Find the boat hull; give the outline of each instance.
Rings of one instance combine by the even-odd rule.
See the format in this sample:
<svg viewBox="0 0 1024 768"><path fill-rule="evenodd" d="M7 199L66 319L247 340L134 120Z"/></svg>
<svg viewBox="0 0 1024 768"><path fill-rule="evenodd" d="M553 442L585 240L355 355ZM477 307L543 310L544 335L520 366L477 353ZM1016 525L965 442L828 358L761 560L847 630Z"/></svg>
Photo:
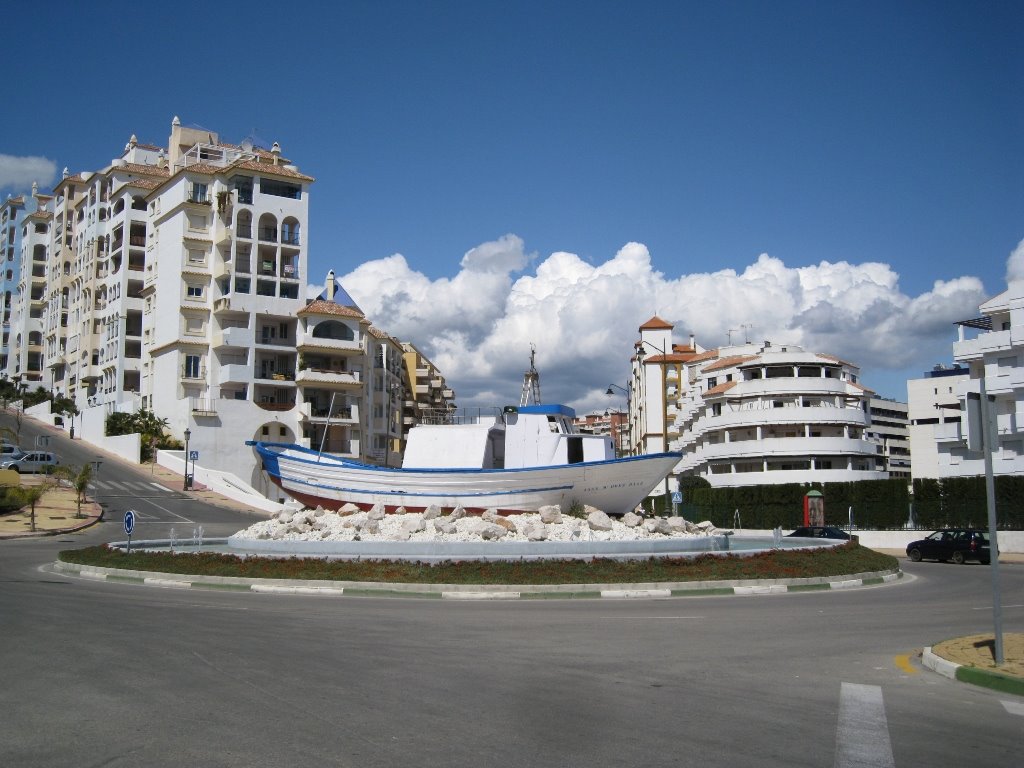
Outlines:
<svg viewBox="0 0 1024 768"><path fill-rule="evenodd" d="M395 469L372 466L292 445L256 442L252 443L272 481L289 495L308 506L335 509L350 503L367 510L379 504L391 513L402 507L408 511L418 511L433 506L448 510L460 506L472 513L494 508L502 514L533 512L547 505L557 504L566 509L575 503L589 505L612 514L620 514L631 510L664 479L681 458L680 453L665 453L559 466L497 470L467 469Z"/></svg>

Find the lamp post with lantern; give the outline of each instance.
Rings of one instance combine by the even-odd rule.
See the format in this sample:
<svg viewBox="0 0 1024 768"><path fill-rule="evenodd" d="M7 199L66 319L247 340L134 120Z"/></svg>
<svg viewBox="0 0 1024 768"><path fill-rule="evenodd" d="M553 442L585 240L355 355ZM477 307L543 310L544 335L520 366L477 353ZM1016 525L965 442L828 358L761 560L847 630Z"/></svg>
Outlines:
<svg viewBox="0 0 1024 768"><path fill-rule="evenodd" d="M189 490L191 485L189 481L190 480L189 469L189 443L191 435L191 430L187 427L184 432L185 448L185 470L183 486L183 490Z"/></svg>

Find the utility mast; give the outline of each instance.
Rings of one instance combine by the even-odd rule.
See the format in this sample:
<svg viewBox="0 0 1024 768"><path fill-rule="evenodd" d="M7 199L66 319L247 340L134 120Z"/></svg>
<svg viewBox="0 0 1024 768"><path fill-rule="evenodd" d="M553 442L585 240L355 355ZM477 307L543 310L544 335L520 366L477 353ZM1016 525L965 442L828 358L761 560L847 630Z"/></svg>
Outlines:
<svg viewBox="0 0 1024 768"><path fill-rule="evenodd" d="M536 406L541 404L540 383L539 384L540 375L535 366L535 346L531 343L530 362L530 368L524 374L523 386L520 405L523 406L528 405L531 398Z"/></svg>

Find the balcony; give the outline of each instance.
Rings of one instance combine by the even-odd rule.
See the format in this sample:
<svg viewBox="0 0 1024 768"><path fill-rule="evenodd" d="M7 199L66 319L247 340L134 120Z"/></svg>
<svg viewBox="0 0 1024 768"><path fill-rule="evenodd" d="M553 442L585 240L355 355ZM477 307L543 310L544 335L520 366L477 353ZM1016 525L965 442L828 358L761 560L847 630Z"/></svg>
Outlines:
<svg viewBox="0 0 1024 768"><path fill-rule="evenodd" d="M192 414L196 416L217 416L217 400L212 398L190 398L190 409Z"/></svg>
<svg viewBox="0 0 1024 768"><path fill-rule="evenodd" d="M862 480L878 480L889 479L888 472L875 470L821 469L810 470L804 469L794 470L774 470L755 472L744 472L713 474L701 474L715 487L734 487L758 485L768 485L798 482L805 482L811 476L815 482L825 483L834 482L854 482Z"/></svg>
<svg viewBox="0 0 1024 768"><path fill-rule="evenodd" d="M271 242L278 242L278 229L271 227L259 227L258 238L260 241Z"/></svg>
<svg viewBox="0 0 1024 768"><path fill-rule="evenodd" d="M347 340L327 338L315 338L307 335L297 346L298 351L303 352L314 352L319 350L349 352L357 353L361 352L361 343L357 340Z"/></svg>
<svg viewBox="0 0 1024 768"><path fill-rule="evenodd" d="M236 347L247 348L253 345L254 334L252 328L229 327L222 330L214 335L212 345L214 349L229 347Z"/></svg>
<svg viewBox="0 0 1024 768"><path fill-rule="evenodd" d="M261 346L294 348L294 343L291 339L261 334L255 343Z"/></svg>
<svg viewBox="0 0 1024 768"><path fill-rule="evenodd" d="M981 360L987 354L1009 351L1013 345L1019 345L1024 343L1024 332L1011 330L985 332L973 339L955 342L953 346L953 357L956 362L967 362Z"/></svg>
<svg viewBox="0 0 1024 768"><path fill-rule="evenodd" d="M276 411L278 412L291 410L295 404L293 400L278 401L267 396L265 399L261 399L257 404L261 409L269 411Z"/></svg>
<svg viewBox="0 0 1024 768"><path fill-rule="evenodd" d="M221 366L218 371L217 380L217 385L234 384L252 384L254 380L253 372L251 366L244 364L230 364Z"/></svg>
<svg viewBox="0 0 1024 768"><path fill-rule="evenodd" d="M833 395L846 396L848 383L838 378L814 377L778 377L780 378L752 379L739 382L724 395L729 399L782 396L792 396L810 394L819 396L824 395Z"/></svg>
<svg viewBox="0 0 1024 768"><path fill-rule="evenodd" d="M357 425L359 421L359 410L357 405L334 406L333 410L329 410L329 406L320 406L315 403L307 402L300 405L300 412L306 420L329 422L337 424L348 424Z"/></svg>
<svg viewBox="0 0 1024 768"><path fill-rule="evenodd" d="M299 371L297 379L297 383L305 385L313 384L322 385L331 385L344 387L353 386L360 387L360 373L356 371L341 371L323 370L306 368Z"/></svg>
<svg viewBox="0 0 1024 768"><path fill-rule="evenodd" d="M741 460L764 457L776 458L789 456L796 457L809 455L822 456L867 456L876 454L876 445L866 440L848 438L838 437L810 437L772 438L715 443L705 443L700 450L704 460L727 459Z"/></svg>

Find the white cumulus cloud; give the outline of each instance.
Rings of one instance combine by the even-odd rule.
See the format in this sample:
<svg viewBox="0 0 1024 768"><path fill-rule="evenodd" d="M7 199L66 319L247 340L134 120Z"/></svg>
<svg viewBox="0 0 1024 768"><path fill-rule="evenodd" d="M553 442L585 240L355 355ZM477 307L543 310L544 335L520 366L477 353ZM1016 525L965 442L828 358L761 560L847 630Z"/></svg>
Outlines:
<svg viewBox="0 0 1024 768"><path fill-rule="evenodd" d="M16 156L4 154L0 154L0 189L7 189L20 191L29 189L34 181L38 184L41 190L48 190L53 184L56 179L56 162L43 157L29 156Z"/></svg>
<svg viewBox="0 0 1024 768"><path fill-rule="evenodd" d="M526 253L520 237L509 235L467 251L455 276L430 279L399 254L365 263L339 280L376 326L415 344L436 363L457 392L459 405L500 405L517 402L532 343L536 348L544 402L565 402L581 410L625 405L621 396L604 396L609 383L624 385L637 328L655 314L673 324L676 343L686 343L691 332L702 347L711 348L742 340L797 344L811 351L834 354L860 366L864 385L872 387L872 377L907 369L913 377L950 357L955 321L973 315L986 296L980 278L965 276L936 281L930 291L917 296L906 295L899 287L899 275L884 263L821 262L794 268L765 253L741 271L665 275L654 268L646 245L631 242L601 264L592 264L569 252L555 252L542 259ZM882 394L906 397L897 390Z"/></svg>
<svg viewBox="0 0 1024 768"><path fill-rule="evenodd" d="M1009 283L1024 280L1024 240L1022 240L1011 253L1007 260L1006 281Z"/></svg>

